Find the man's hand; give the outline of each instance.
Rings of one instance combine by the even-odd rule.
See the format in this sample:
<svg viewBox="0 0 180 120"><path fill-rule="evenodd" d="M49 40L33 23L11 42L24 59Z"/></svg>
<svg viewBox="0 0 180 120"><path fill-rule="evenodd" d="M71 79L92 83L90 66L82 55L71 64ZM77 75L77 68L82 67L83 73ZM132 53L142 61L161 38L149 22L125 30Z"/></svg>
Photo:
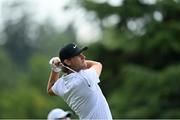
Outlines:
<svg viewBox="0 0 180 120"><path fill-rule="evenodd" d="M60 57L54 57L50 59L49 63L53 71L58 73L59 72L61 71L62 67L61 62L59 58Z"/></svg>

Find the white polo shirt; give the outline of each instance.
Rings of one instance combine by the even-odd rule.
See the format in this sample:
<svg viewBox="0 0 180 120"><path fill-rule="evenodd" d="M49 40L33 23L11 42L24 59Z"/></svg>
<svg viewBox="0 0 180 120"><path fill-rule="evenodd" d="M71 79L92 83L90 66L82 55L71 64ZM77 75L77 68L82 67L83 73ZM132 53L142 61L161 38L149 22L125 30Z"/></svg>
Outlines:
<svg viewBox="0 0 180 120"><path fill-rule="evenodd" d="M81 70L80 72L76 73L72 73L66 76L62 76L61 78L57 80L55 84L53 85L52 90L56 95L61 96L64 100L79 117L81 119L106 119L111 120L112 118L112 116L107 102L98 84L100 81L98 76L94 68L89 68L91 69Z"/></svg>

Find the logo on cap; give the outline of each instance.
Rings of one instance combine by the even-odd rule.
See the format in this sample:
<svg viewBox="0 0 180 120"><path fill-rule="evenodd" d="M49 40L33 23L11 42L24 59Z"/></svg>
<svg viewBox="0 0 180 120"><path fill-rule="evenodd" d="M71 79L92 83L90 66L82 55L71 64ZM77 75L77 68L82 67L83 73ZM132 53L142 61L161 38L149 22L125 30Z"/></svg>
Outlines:
<svg viewBox="0 0 180 120"><path fill-rule="evenodd" d="M73 48L76 48L76 45L74 45Z"/></svg>

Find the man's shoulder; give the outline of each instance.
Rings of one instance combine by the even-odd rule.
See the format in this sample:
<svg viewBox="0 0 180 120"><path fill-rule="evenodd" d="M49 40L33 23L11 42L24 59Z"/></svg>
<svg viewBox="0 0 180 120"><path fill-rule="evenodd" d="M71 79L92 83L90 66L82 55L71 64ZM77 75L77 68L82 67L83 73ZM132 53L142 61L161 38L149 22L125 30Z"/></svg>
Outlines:
<svg viewBox="0 0 180 120"><path fill-rule="evenodd" d="M79 72L81 73L82 72L95 72L95 69L93 68L89 68L85 69L83 69Z"/></svg>
<svg viewBox="0 0 180 120"><path fill-rule="evenodd" d="M99 78L97 74L95 69L94 68L90 68L88 69L87 69L80 71L80 75L81 75L90 79L99 79Z"/></svg>
<svg viewBox="0 0 180 120"><path fill-rule="evenodd" d="M67 75L63 75L60 79L65 80L72 79L76 78L76 74L78 73L71 73Z"/></svg>

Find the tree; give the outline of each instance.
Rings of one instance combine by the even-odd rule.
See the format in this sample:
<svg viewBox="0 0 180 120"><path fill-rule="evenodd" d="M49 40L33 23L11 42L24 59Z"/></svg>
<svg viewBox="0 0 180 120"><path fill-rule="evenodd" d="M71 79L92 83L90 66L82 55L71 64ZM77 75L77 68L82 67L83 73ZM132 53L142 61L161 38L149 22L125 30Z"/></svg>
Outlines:
<svg viewBox="0 0 180 120"><path fill-rule="evenodd" d="M8 51L10 58L12 58L15 63L17 63L22 69L22 66L24 66L28 58L31 56L33 49L31 45L31 40L29 32L31 27L30 16L30 15L25 9L24 11L25 4L26 3L21 1L19 2L14 2L12 3L8 6L4 7L4 11L3 14L4 20L3 22L4 26L3 33L5 36L5 41L6 41L3 47Z"/></svg>
<svg viewBox="0 0 180 120"><path fill-rule="evenodd" d="M101 85L105 94L110 99L108 99L112 108L114 118L179 118L178 111L179 113L179 104L175 101L179 101L178 85L174 85L180 77L178 74L179 68L174 66L179 66L180 54L180 44L178 38L180 37L179 28L178 16L180 8L180 1L174 0L170 1L166 0L157 0L153 2L144 0L124 0L120 5L114 4L110 1L107 1L100 3L93 1L83 1L79 2L87 11L96 13L96 19L100 21L100 25L103 32L103 38L98 44L92 45L95 49L90 52L94 59L98 60L105 64L102 76L103 82ZM172 68L170 72L168 68ZM168 92L168 95L163 95ZM167 85L169 85L167 90Z"/></svg>

